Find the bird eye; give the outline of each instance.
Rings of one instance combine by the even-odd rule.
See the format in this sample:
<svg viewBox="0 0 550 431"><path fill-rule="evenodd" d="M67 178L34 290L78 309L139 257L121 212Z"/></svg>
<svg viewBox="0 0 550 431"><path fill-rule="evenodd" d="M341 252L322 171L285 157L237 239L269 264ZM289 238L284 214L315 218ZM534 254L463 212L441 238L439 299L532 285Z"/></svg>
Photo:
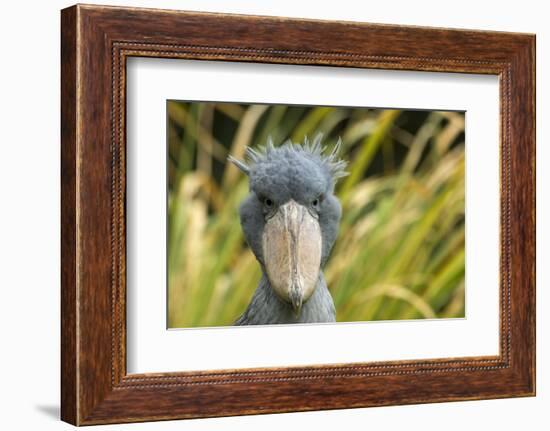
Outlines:
<svg viewBox="0 0 550 431"><path fill-rule="evenodd" d="M271 199L267 198L264 199L264 204L267 208L271 208L273 205L273 201Z"/></svg>
<svg viewBox="0 0 550 431"><path fill-rule="evenodd" d="M313 203L311 203L314 208L318 208L323 198L323 195L320 195L311 202Z"/></svg>

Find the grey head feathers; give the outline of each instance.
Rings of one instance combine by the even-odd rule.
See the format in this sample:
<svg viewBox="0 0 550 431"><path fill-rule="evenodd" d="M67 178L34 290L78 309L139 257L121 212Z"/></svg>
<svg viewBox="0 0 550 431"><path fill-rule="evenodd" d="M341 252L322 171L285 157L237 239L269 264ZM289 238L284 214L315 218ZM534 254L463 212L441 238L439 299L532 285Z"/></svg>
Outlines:
<svg viewBox="0 0 550 431"><path fill-rule="evenodd" d="M349 174L345 170L347 162L338 158L342 143L340 137L331 152L326 153L326 147L322 145L323 134L319 132L311 142L306 135L303 144L298 144L288 140L279 147L275 147L272 138L268 137L267 144L256 149L247 146L245 153L245 161L239 160L230 155L227 159L248 176L254 173L254 168L259 165L273 163L282 158L287 160L297 156L310 159L315 162L329 174L334 184L341 178Z"/></svg>

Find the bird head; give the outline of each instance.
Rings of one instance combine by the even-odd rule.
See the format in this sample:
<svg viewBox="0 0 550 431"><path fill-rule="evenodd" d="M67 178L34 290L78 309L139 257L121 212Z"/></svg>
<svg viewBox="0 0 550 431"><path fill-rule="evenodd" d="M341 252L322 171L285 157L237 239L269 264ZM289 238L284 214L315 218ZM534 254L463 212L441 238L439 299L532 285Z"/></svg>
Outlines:
<svg viewBox="0 0 550 431"><path fill-rule="evenodd" d="M346 162L337 158L341 143L340 139L331 152L327 154L321 142L323 136L319 134L311 143L306 137L302 145L289 141L275 148L270 138L265 146L258 149L247 148L245 162L229 156L229 160L249 177L250 193L240 206L240 219L246 241L259 261L271 287L280 299L288 303L299 316L302 305L311 297L316 287L321 270L329 255L337 234L341 211L340 204L334 194L334 187L337 179L345 175Z"/></svg>

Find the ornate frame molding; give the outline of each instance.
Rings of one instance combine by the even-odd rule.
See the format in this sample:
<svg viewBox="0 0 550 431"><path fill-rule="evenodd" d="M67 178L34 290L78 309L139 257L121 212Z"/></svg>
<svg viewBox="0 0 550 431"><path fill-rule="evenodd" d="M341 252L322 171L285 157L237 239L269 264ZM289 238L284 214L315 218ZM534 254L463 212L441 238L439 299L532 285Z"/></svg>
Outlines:
<svg viewBox="0 0 550 431"><path fill-rule="evenodd" d="M535 39L532 35L259 17L79 5L62 10L62 419L74 424L88 424L355 407L533 395L535 383L535 230L534 55ZM126 59L133 56L255 62L492 74L500 76L501 132L501 213L500 352L498 356L237 370L126 375L125 260L126 139L125 135ZM308 35L339 34L339 39L323 36L308 40ZM206 34L204 27L217 29ZM299 395L308 390L307 400ZM262 396L248 397L251 392Z"/></svg>

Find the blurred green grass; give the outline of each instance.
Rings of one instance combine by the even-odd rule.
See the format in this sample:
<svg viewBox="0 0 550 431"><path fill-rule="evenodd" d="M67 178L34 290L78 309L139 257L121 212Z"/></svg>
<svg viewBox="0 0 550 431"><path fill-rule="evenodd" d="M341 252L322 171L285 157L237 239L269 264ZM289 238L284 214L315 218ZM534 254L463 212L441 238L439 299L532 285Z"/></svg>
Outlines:
<svg viewBox="0 0 550 431"><path fill-rule="evenodd" d="M349 161L348 175L337 184L336 193L342 204L343 212L339 235L324 271L336 307L337 321L356 321L464 317L465 236L464 223L465 189L464 168L464 114L459 112L385 110L381 109L216 103L197 103L168 101L168 323L169 327L222 326L231 325L246 308L260 277L259 266L244 241L238 217L238 206L248 193L248 179L226 160L229 154L242 159L246 146L264 145L269 135L277 145L290 138L296 143L321 131L328 146L334 145L339 137L343 139L342 157Z"/></svg>

